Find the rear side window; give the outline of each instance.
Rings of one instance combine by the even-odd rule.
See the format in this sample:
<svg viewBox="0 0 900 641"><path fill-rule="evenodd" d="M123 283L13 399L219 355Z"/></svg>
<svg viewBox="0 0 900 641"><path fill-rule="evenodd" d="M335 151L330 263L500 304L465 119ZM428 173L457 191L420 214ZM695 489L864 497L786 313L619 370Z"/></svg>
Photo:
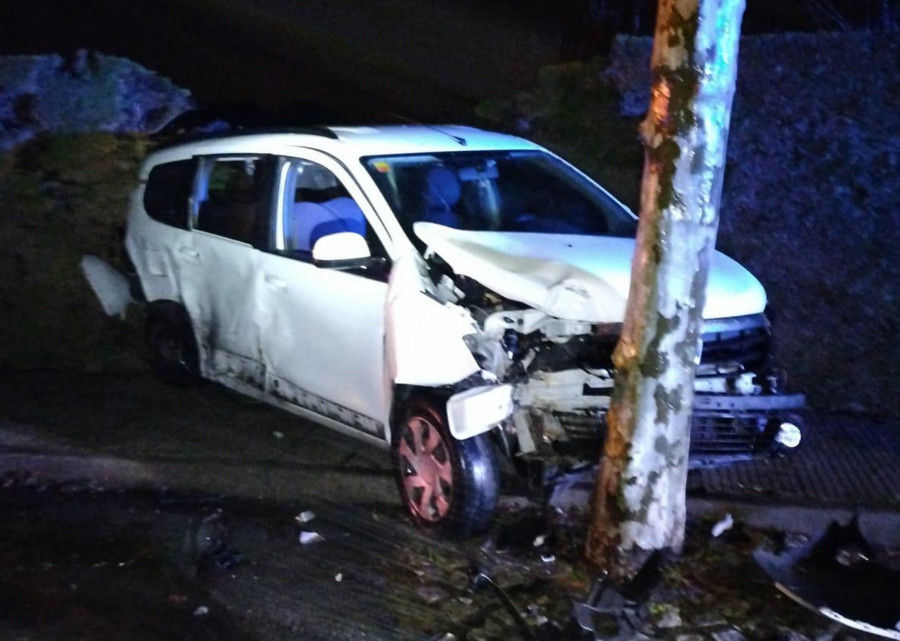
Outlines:
<svg viewBox="0 0 900 641"><path fill-rule="evenodd" d="M183 229L188 227L189 200L192 193L195 163L192 159L156 165L150 172L144 194L144 207L150 217L160 222Z"/></svg>
<svg viewBox="0 0 900 641"><path fill-rule="evenodd" d="M203 231L260 247L266 245L270 222L274 171L274 158L270 156L203 157L198 182L198 210L195 228Z"/></svg>

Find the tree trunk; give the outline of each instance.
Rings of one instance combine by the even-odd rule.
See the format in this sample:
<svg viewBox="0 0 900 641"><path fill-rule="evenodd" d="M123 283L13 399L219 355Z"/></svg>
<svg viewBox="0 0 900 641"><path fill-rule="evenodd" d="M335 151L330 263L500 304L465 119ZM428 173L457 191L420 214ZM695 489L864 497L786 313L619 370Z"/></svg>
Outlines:
<svg viewBox="0 0 900 641"><path fill-rule="evenodd" d="M640 216L625 323L614 356L617 380L607 419L608 430L593 502L593 516L586 547L587 560L620 579L632 576L654 549L680 550L684 539L687 466L695 365L698 361L707 276L714 249L732 98L735 84L739 31L745 0L660 0L652 58L652 95L648 113L640 129L645 149Z"/></svg>

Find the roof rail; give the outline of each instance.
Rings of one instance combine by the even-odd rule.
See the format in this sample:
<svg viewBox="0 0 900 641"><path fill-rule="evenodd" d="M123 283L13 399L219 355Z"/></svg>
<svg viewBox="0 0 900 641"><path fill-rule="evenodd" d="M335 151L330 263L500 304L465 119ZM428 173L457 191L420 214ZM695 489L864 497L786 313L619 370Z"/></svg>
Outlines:
<svg viewBox="0 0 900 641"><path fill-rule="evenodd" d="M160 143L157 149L164 149L187 143L221 139L225 139L248 136L271 134L285 134L314 135L336 140L338 137L336 133L327 127L323 126L303 126L301 127L266 127L226 129L195 133L163 135L159 137Z"/></svg>

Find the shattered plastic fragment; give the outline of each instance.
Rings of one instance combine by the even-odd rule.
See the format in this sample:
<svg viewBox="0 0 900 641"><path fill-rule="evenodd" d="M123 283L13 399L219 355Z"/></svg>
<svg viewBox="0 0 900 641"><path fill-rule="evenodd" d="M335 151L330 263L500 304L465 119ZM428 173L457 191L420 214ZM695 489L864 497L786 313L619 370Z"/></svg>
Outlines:
<svg viewBox="0 0 900 641"><path fill-rule="evenodd" d="M714 641L746 641L746 637L741 632L741 631L733 627L714 632L713 631L712 636Z"/></svg>
<svg viewBox="0 0 900 641"><path fill-rule="evenodd" d="M643 606L661 580L664 556L656 550L644 564L632 580L620 586L616 586L605 575L595 580L585 601L573 603L573 613L578 624L584 631L594 634L595 639L613 639L618 640L634 639L647 611ZM618 632L614 637L601 636L600 629L608 628L611 623Z"/></svg>
<svg viewBox="0 0 900 641"><path fill-rule="evenodd" d="M534 547L539 547L543 545L546 539L546 535L541 534L543 535L539 535L534 539L533 544Z"/></svg>
<svg viewBox="0 0 900 641"><path fill-rule="evenodd" d="M822 536L808 545L777 555L761 549L754 551L755 562L775 581L776 588L800 604L844 625L869 633L900 641L900 570L894 568L864 537L859 529L857 514L846 526L833 522Z"/></svg>
<svg viewBox="0 0 900 641"><path fill-rule="evenodd" d="M427 605L431 605L447 599L449 595L445 590L437 586L422 586L416 590L417 595L423 599Z"/></svg>
<svg viewBox="0 0 900 641"><path fill-rule="evenodd" d="M556 561L555 556L551 554L546 554L548 555L541 555L541 558L542 562L547 563L552 563Z"/></svg>
<svg viewBox="0 0 900 641"><path fill-rule="evenodd" d="M733 527L734 523L733 516L728 512L723 518L713 526L711 533L714 538L718 538L722 534Z"/></svg>
<svg viewBox="0 0 900 641"><path fill-rule="evenodd" d="M279 431L273 431L273 436L278 440L280 440L284 438L284 433Z"/></svg>
<svg viewBox="0 0 900 641"><path fill-rule="evenodd" d="M208 554L208 563L204 564L208 567L211 566L217 569L222 570L232 569L242 561L244 557L239 551L229 547L223 543Z"/></svg>
<svg viewBox="0 0 900 641"><path fill-rule="evenodd" d="M673 607L673 608L665 610L655 623L656 627L662 629L677 628L682 626L683 624L679 609Z"/></svg>
<svg viewBox="0 0 900 641"><path fill-rule="evenodd" d="M295 519L298 523L304 524L309 522L315 518L315 513L311 511L303 511L296 516Z"/></svg>
<svg viewBox="0 0 900 641"><path fill-rule="evenodd" d="M96 256L84 255L81 262L81 267L85 276L107 315L114 316L124 319L128 305L132 302L129 284L127 278L105 261Z"/></svg>
<svg viewBox="0 0 900 641"><path fill-rule="evenodd" d="M198 617L208 615L209 611L208 607L204 605L197 607L193 614L194 616Z"/></svg>
<svg viewBox="0 0 900 641"><path fill-rule="evenodd" d="M535 604L531 604L526 607L526 612L529 620L533 625L538 626L543 625L549 621L549 619L541 613L541 607Z"/></svg>
<svg viewBox="0 0 900 641"><path fill-rule="evenodd" d="M469 589L473 592L486 585L492 589L506 609L510 614L518 627L521 637L527 641L532 641L536 639L534 633L523 616L517 609L507 593L481 568L477 566L470 567L469 578Z"/></svg>
<svg viewBox="0 0 900 641"><path fill-rule="evenodd" d="M299 542L304 545L307 545L326 540L325 538L316 532L312 531L307 531L305 530L300 532L299 537Z"/></svg>
<svg viewBox="0 0 900 641"><path fill-rule="evenodd" d="M339 572L339 573L336 574L334 578L336 582L342 582L343 578L343 574Z"/></svg>

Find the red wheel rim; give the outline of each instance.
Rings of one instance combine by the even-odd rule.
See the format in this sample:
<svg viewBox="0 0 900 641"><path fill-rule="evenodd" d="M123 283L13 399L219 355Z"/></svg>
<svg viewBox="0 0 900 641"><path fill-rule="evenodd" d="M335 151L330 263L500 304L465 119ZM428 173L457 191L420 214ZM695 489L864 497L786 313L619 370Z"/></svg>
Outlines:
<svg viewBox="0 0 900 641"><path fill-rule="evenodd" d="M448 514L452 500L453 480L453 473L449 447L439 430L427 419L421 416L415 415L408 418L403 428L399 444L399 460L403 477L402 481L410 509L423 520L429 522L438 522Z"/></svg>

